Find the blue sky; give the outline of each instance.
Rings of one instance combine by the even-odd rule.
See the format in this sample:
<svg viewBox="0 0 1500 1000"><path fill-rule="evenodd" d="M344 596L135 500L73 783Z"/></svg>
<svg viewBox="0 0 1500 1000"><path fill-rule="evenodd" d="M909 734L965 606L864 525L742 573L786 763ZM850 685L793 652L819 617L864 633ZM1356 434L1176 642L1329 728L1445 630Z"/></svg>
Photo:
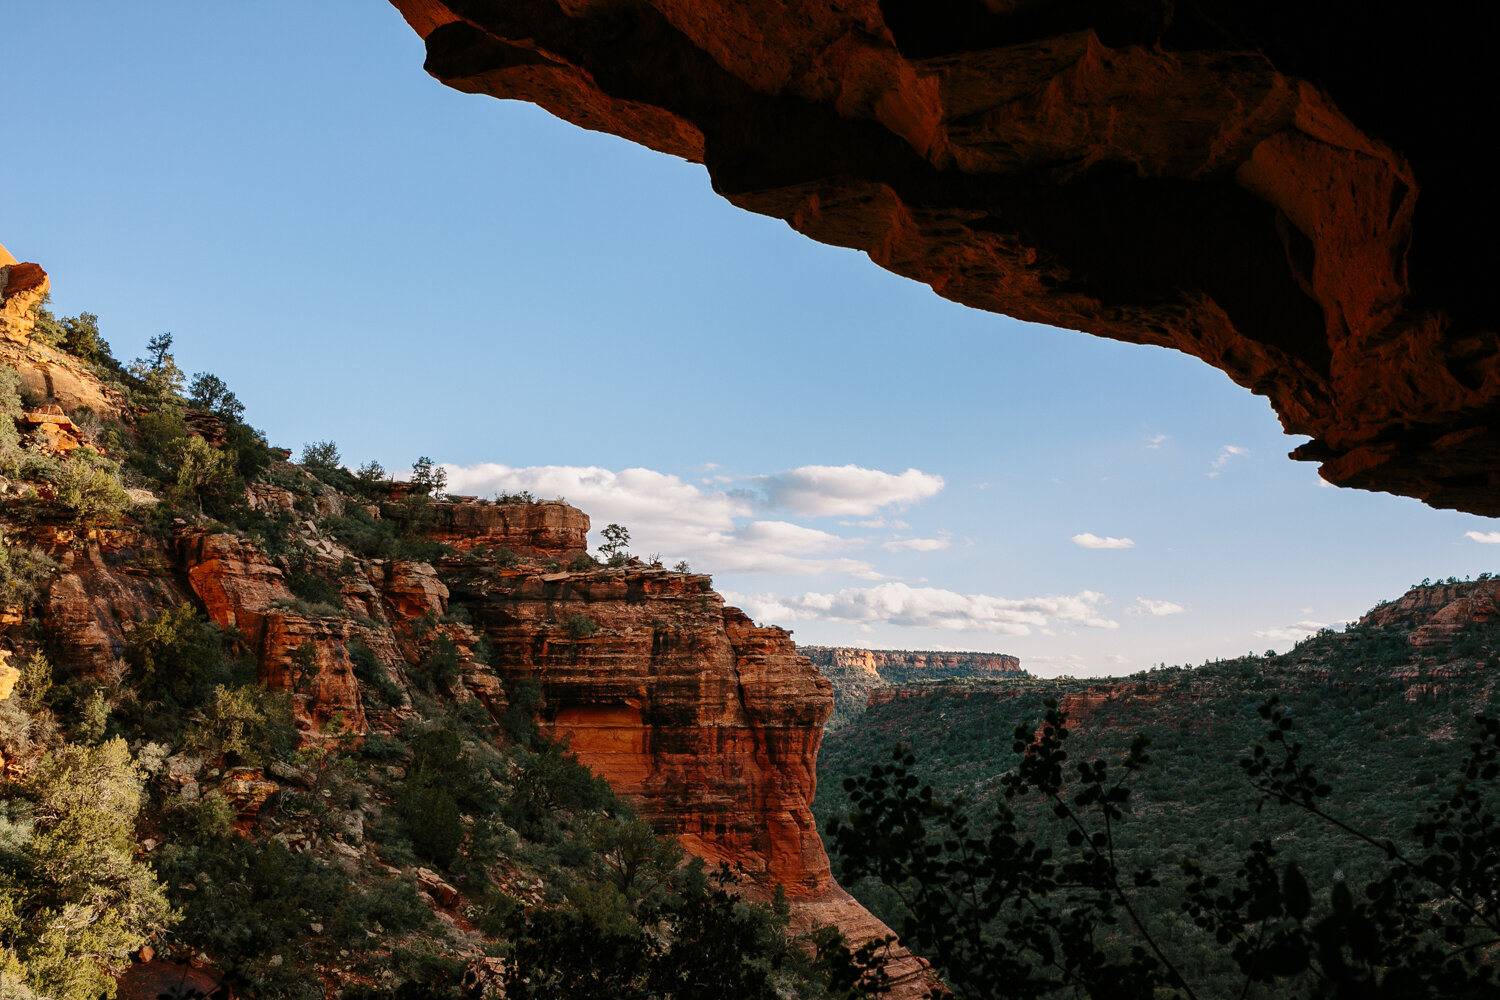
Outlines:
<svg viewBox="0 0 1500 1000"><path fill-rule="evenodd" d="M1268 405L1193 358L968 311L875 267L860 253L813 244L778 221L745 214L713 195L702 168L566 125L527 105L459 94L425 76L422 45L393 9L376 2L127 5L57 1L5 11L8 151L0 159L0 243L51 272L58 312L95 311L118 357L135 357L154 333L173 331L182 367L223 376L275 444L334 439L347 461L403 469L421 454L445 463L464 492L530 488L632 528L634 552L687 560L759 619L789 626L804 643L1010 651L1039 673L1099 674L1289 646L1299 630L1349 619L1421 578L1495 571L1500 547L1475 540L1500 529L1492 520L1429 509L1412 500L1321 487L1314 467L1284 458L1302 440L1283 436Z"/></svg>

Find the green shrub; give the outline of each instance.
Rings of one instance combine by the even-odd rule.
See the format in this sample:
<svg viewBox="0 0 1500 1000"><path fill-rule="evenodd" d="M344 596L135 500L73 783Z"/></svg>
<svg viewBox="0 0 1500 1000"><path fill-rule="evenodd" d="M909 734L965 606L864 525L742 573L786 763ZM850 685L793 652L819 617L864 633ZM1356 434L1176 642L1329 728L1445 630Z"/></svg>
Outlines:
<svg viewBox="0 0 1500 1000"><path fill-rule="evenodd" d="M507 679L504 683L508 706L498 721L504 734L519 746L530 749L536 747L542 740L536 717L542 701L542 689L539 681L533 677L517 677Z"/></svg>
<svg viewBox="0 0 1500 1000"><path fill-rule="evenodd" d="M363 740L360 746L360 752L366 759L379 762L386 763L403 760L407 754L407 748L401 741L378 733L372 733Z"/></svg>
<svg viewBox="0 0 1500 1000"><path fill-rule="evenodd" d="M146 863L135 860L135 822L142 803L142 774L123 740L117 738L95 746L64 746L44 756L25 781L36 808L16 866L7 865L0 908L0 938L7 946L12 989L21 983L38 994L65 1000L93 1000L114 990L112 973L128 966L130 954L175 920L164 889Z"/></svg>
<svg viewBox="0 0 1500 1000"><path fill-rule="evenodd" d="M201 372L195 374L189 388L189 401L197 407L215 414L226 422L238 422L244 413L244 406L222 380L211 373Z"/></svg>
<svg viewBox="0 0 1500 1000"><path fill-rule="evenodd" d="M19 471L22 460L21 436L15 422L22 414L24 409L21 393L21 380L18 372L10 366L0 364L0 474L14 475Z"/></svg>
<svg viewBox="0 0 1500 1000"><path fill-rule="evenodd" d="M371 649L363 641L356 637L347 644L346 649L351 661L356 679L363 683L372 687L384 704L392 707L401 705L405 700L400 689L392 680L386 668Z"/></svg>
<svg viewBox="0 0 1500 1000"><path fill-rule="evenodd" d="M304 568L291 571L287 579L288 587L299 599L314 604L321 604L337 608L343 606L342 593L340 585L309 572Z"/></svg>
<svg viewBox="0 0 1500 1000"><path fill-rule="evenodd" d="M6 544L0 535L0 607L28 606L35 598L40 584L58 570L60 564L40 550L23 544Z"/></svg>
<svg viewBox="0 0 1500 1000"><path fill-rule="evenodd" d="M500 492L496 494L494 502L498 504L533 504L536 502L534 496L528 491L522 490L515 492Z"/></svg>
<svg viewBox="0 0 1500 1000"><path fill-rule="evenodd" d="M241 765L258 766L264 763L267 752L286 748L284 737L278 738L274 721L263 709L264 692L253 684L229 688L222 684L215 686L212 698L193 716L193 722L185 737L187 747L209 761L229 766Z"/></svg>
<svg viewBox="0 0 1500 1000"><path fill-rule="evenodd" d="M304 444L301 455L301 464L315 474L339 468L341 464L341 457L337 446L333 441L325 440Z"/></svg>
<svg viewBox="0 0 1500 1000"><path fill-rule="evenodd" d="M191 504L201 513L210 500L241 489L243 484L238 481L234 456L213 447L204 439L195 435L186 435L169 443L164 450L173 471L172 479L167 483L169 496L178 504Z"/></svg>
<svg viewBox="0 0 1500 1000"><path fill-rule="evenodd" d="M52 667L48 659L41 650L35 650L22 668L20 677L13 692L29 711L34 712L42 708L53 685Z"/></svg>
<svg viewBox="0 0 1500 1000"><path fill-rule="evenodd" d="M573 639L581 639L593 635L598 631L598 625L591 618L581 613L575 613L568 618L565 624L565 629L569 637Z"/></svg>
<svg viewBox="0 0 1500 1000"><path fill-rule="evenodd" d="M461 664L458 646L450 636L443 632L431 643L418 667L417 676L419 685L428 692L451 691L462 678Z"/></svg>
<svg viewBox="0 0 1500 1000"><path fill-rule="evenodd" d="M133 504L122 482L118 464L102 457L91 449L80 448L62 462L55 483L58 503L71 513L76 525L107 525L117 523Z"/></svg>
<svg viewBox="0 0 1500 1000"><path fill-rule="evenodd" d="M127 633L124 658L131 671L132 679L144 696L172 701L181 708L194 708L209 698L217 686L248 682L254 678L254 665L234 659L226 649L222 632L187 603L163 610L154 617L137 625Z"/></svg>

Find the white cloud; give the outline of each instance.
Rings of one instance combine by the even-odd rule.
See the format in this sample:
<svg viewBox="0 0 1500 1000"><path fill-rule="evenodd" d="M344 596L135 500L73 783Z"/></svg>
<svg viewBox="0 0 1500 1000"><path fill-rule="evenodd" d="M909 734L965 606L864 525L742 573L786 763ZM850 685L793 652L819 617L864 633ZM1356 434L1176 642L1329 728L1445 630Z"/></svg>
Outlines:
<svg viewBox="0 0 1500 1000"><path fill-rule="evenodd" d="M768 508L785 510L806 516L842 515L847 516L869 516L886 507L904 507L937 494L944 488L944 478L911 468L899 475L852 465L841 466L805 466L771 475L752 477L750 481L760 495L754 499Z"/></svg>
<svg viewBox="0 0 1500 1000"><path fill-rule="evenodd" d="M864 539L849 538L780 519L753 519L769 505L771 494L783 498L777 506L807 511L826 509L856 514L873 514L883 505L919 499L941 488L942 479L911 470L899 476L855 467L812 467L751 479L760 489L730 489L718 484L729 477L714 476L711 482L693 483L674 475L643 468L612 470L600 467L551 466L509 467L495 462L467 466L444 465L450 489L456 494L481 496L525 490L540 498L563 497L590 515L595 531L610 523L624 524L631 532L631 550L637 554L660 553L669 564L683 558L702 571L802 575L841 573L872 581L886 579L870 562L849 554L867 544ZM863 500L852 495L861 488L865 491Z"/></svg>
<svg viewBox="0 0 1500 1000"><path fill-rule="evenodd" d="M1127 609L1127 613L1135 615L1168 616L1183 613L1186 609L1181 605L1174 602L1162 600L1155 600L1138 597L1135 605Z"/></svg>
<svg viewBox="0 0 1500 1000"><path fill-rule="evenodd" d="M876 518L862 519L864 520L842 520L837 523L841 526L849 526L876 529L907 530L910 526L906 521L899 519Z"/></svg>
<svg viewBox="0 0 1500 1000"><path fill-rule="evenodd" d="M958 631L980 631L1014 636L1029 635L1033 629L1045 629L1054 623L1108 629L1119 628L1118 622L1103 618L1098 605L1107 602L1103 594L1086 590L1070 596L1051 596L1023 599L1005 599L983 594L963 594L933 587L915 587L899 582L888 582L866 588L848 588L832 594L810 592L800 595L752 594L725 594L726 599L741 606L758 620L781 623L799 620L817 620L857 625L879 624Z"/></svg>
<svg viewBox="0 0 1500 1000"><path fill-rule="evenodd" d="M882 547L890 551L921 551L926 552L947 549L951 543L951 535L935 538L917 538L897 539L885 542Z"/></svg>
<svg viewBox="0 0 1500 1000"><path fill-rule="evenodd" d="M1211 470L1206 474L1211 478L1217 477L1232 458L1248 455L1248 449L1234 445L1224 445L1211 464Z"/></svg>
<svg viewBox="0 0 1500 1000"><path fill-rule="evenodd" d="M1102 537L1089 533L1082 533L1070 537L1073 543L1082 547L1092 549L1129 549L1135 546L1134 540L1128 538Z"/></svg>
<svg viewBox="0 0 1500 1000"><path fill-rule="evenodd" d="M1488 532L1481 532L1472 530L1465 533L1465 537L1477 542L1485 544L1500 544L1500 531Z"/></svg>
<svg viewBox="0 0 1500 1000"><path fill-rule="evenodd" d="M1146 439L1146 448L1154 450L1159 449L1163 443L1170 439L1170 435L1164 434L1156 434Z"/></svg>
<svg viewBox="0 0 1500 1000"><path fill-rule="evenodd" d="M1329 628L1338 623L1326 623L1311 621L1303 621L1290 625L1273 627L1254 631L1255 637L1276 641L1297 642L1322 629Z"/></svg>

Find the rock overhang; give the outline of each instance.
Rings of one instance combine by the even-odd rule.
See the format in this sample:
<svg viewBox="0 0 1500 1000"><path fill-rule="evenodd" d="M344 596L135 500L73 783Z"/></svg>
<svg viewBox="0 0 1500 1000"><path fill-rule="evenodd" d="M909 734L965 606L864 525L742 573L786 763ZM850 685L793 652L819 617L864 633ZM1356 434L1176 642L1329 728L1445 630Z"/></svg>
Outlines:
<svg viewBox="0 0 1500 1000"><path fill-rule="evenodd" d="M1484 232L1496 198L1461 127L1493 111L1496 89L1483 82L1478 36L1457 3L1414 12L1338 1L1311 11L1290 3L1060 2L853 0L823 5L713 0L392 0L427 42L427 71L459 90L530 101L569 121L705 164L718 192L741 208L781 218L814 240L864 250L878 264L966 305L1127 341L1175 348L1205 360L1272 403L1287 432L1312 437L1293 457L1320 462L1330 483L1418 497L1431 505L1500 516L1500 341L1485 288Z"/></svg>

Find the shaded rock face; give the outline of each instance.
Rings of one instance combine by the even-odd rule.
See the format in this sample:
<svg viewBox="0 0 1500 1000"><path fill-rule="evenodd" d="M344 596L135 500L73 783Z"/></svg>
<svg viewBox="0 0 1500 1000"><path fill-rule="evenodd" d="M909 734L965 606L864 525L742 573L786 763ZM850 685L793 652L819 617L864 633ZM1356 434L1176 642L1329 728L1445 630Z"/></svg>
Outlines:
<svg viewBox="0 0 1500 1000"><path fill-rule="evenodd" d="M155 615L161 609L181 603L189 596L174 578L164 573L165 553L153 542L126 532L98 532L78 547L65 543L54 546L52 553L59 561L63 571L53 579L41 604L41 619L50 650L60 666L68 672L102 676L125 651L126 634L134 625Z"/></svg>
<svg viewBox="0 0 1500 1000"><path fill-rule="evenodd" d="M1432 505L1500 516L1500 342L1486 285L1495 255L1481 252L1497 197L1463 123L1493 119L1497 90L1479 76L1487 62L1470 13L1453 3L1396 12L1340 0L1311 9L1286 2L1023 2L857 0L817 6L717 0L515 0L391 0L427 42L427 71L459 90L530 101L567 120L707 165L717 191L740 207L779 218L818 241L865 250L875 262L967 305L1132 342L1171 347L1203 359L1272 403L1288 432L1312 436L1293 456L1319 462L1328 482L1419 497Z"/></svg>

